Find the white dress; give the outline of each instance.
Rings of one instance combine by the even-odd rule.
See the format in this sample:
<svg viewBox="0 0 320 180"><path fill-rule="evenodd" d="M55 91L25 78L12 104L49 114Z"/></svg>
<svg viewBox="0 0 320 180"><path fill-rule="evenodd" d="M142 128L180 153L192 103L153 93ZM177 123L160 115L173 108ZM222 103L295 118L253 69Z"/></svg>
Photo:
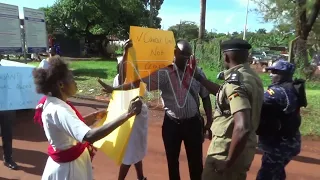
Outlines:
<svg viewBox="0 0 320 180"><path fill-rule="evenodd" d="M133 126L132 130L128 144L124 157L123 161L122 163L126 165L131 165L136 163L142 160L145 156L147 152L147 144L148 124L148 108L146 104L143 104L142 109L140 114L136 116ZM117 75L114 79L113 85L114 87L119 85L118 78L118 73Z"/></svg>
<svg viewBox="0 0 320 180"><path fill-rule="evenodd" d="M64 150L69 148L79 142L82 142L85 135L90 129L85 123L78 119L77 115L74 111L68 104L61 100L57 98L48 96L43 108L42 118L45 134L49 142L54 149ZM50 156L48 159L42 176L42 180L93 180L93 174L91 161L89 153L87 148L77 159L71 162L65 163L56 163Z"/></svg>
<svg viewBox="0 0 320 180"><path fill-rule="evenodd" d="M48 63L47 59L43 59L40 63L38 67L39 68L48 69L49 65L49 61Z"/></svg>

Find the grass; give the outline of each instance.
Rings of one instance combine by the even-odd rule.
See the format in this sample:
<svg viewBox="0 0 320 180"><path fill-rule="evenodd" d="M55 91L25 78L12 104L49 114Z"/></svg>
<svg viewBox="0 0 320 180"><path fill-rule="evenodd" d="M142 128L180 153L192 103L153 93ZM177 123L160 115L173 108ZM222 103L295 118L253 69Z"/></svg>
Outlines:
<svg viewBox="0 0 320 180"><path fill-rule="evenodd" d="M78 94L88 96L97 96L101 95L101 88L97 81L97 77L103 80L108 84L112 84L114 78L117 72L116 69L117 61L111 61L91 60L89 61L70 61L70 67L73 71L75 76L79 91ZM301 127L301 131L303 135L313 135L320 136L320 118L320 111L318 107L320 107L320 82L307 82L306 86L307 88L308 107L302 110L303 119ZM222 83L216 79L218 72L213 69L205 68L203 69L208 79L218 83ZM259 74L262 80L265 88L270 84L270 79L269 75L265 73L266 74ZM158 96L157 92L149 94L147 98L150 100ZM212 103L214 106L214 95L211 96ZM29 64L37 65L40 63L34 62Z"/></svg>

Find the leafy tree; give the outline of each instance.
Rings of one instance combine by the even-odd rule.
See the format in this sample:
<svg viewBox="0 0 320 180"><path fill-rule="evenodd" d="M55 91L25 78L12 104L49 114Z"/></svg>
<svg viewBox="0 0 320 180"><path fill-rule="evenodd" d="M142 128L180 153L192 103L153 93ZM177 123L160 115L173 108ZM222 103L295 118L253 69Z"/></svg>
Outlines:
<svg viewBox="0 0 320 180"><path fill-rule="evenodd" d="M199 32L199 28L196 24L195 22L187 21L181 21L180 24L177 24L168 28L168 30L173 31L174 35L176 39L185 39L191 41L197 39Z"/></svg>
<svg viewBox="0 0 320 180"><path fill-rule="evenodd" d="M305 68L309 65L308 59L307 48L307 41L311 31L317 19L320 9L320 0L253 0L257 3L258 7L257 11L262 14L266 22L273 22L277 24L280 30L289 31L294 30L295 35L298 39L295 44L295 48L294 50L296 63L300 65Z"/></svg>

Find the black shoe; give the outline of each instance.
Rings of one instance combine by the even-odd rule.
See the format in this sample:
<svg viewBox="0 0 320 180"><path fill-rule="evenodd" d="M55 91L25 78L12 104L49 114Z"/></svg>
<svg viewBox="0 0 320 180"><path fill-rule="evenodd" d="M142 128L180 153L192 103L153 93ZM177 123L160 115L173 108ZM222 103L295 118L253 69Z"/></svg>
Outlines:
<svg viewBox="0 0 320 180"><path fill-rule="evenodd" d="M18 165L12 160L8 161L4 161L4 165L9 168L13 170L18 170Z"/></svg>

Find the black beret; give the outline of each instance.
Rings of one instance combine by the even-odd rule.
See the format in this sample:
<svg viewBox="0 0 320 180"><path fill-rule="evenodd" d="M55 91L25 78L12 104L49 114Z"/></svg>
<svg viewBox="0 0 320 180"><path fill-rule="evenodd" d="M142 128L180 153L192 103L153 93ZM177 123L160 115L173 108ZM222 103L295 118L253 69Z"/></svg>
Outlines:
<svg viewBox="0 0 320 180"><path fill-rule="evenodd" d="M228 40L221 43L221 48L223 52L230 51L244 50L248 50L252 48L252 47L247 41L240 39L230 39L232 40Z"/></svg>

